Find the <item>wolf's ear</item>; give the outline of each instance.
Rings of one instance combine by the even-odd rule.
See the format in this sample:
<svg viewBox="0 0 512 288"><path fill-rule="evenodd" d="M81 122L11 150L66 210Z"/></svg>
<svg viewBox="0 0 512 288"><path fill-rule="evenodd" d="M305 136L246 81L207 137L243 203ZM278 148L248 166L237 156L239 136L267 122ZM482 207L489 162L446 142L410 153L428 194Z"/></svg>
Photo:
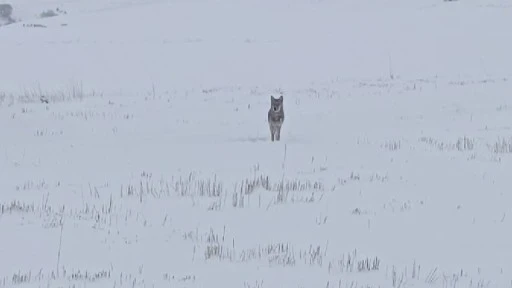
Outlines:
<svg viewBox="0 0 512 288"><path fill-rule="evenodd" d="M283 99L283 95L281 95L279 99L280 100L282 101Z"/></svg>
<svg viewBox="0 0 512 288"><path fill-rule="evenodd" d="M273 96L272 94L271 96L271 101L274 100L276 100Z"/></svg>

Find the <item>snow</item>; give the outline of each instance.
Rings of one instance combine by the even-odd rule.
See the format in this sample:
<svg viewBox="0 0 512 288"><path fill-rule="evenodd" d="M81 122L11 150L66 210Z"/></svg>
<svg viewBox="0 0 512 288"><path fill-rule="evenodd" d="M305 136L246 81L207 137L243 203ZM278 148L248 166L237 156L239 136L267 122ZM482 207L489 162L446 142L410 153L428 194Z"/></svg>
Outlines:
<svg viewBox="0 0 512 288"><path fill-rule="evenodd" d="M451 2L439 0L252 1L216 0L177 1L19 0L11 2L17 23L0 27L0 227L0 287L245 287L512 287L511 234L512 137L511 133L512 41L507 36L512 23L512 5L506 0L462 0ZM284 94L285 119L281 142L271 142L266 117L272 95ZM68 12L55 17L39 19L40 12L57 9Z"/></svg>

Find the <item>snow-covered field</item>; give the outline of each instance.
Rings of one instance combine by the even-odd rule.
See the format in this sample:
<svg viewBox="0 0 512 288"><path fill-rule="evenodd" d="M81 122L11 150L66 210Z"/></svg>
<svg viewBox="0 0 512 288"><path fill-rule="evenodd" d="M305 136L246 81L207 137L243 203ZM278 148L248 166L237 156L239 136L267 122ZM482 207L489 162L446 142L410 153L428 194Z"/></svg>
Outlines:
<svg viewBox="0 0 512 288"><path fill-rule="evenodd" d="M512 287L512 37L512 3L508 0L461 0L453 2L438 0L243 0L146 1L60 0L12 0L13 17L20 22L0 28L0 287L221 287L225 288L324 287ZM285 121L280 142L270 142L267 118L271 95L284 95ZM68 13L50 18L38 18L41 12L57 8Z"/></svg>

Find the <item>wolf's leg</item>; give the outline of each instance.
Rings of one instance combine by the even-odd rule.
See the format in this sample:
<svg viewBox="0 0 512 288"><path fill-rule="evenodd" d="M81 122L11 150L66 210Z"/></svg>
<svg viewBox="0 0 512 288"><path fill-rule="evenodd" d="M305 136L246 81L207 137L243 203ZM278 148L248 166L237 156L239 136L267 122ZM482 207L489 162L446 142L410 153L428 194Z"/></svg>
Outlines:
<svg viewBox="0 0 512 288"><path fill-rule="evenodd" d="M281 126L278 126L276 129L276 140L279 141L280 141L280 136Z"/></svg>
<svg viewBox="0 0 512 288"><path fill-rule="evenodd" d="M274 139L274 131L272 125L269 125L271 136L271 140L273 143Z"/></svg>

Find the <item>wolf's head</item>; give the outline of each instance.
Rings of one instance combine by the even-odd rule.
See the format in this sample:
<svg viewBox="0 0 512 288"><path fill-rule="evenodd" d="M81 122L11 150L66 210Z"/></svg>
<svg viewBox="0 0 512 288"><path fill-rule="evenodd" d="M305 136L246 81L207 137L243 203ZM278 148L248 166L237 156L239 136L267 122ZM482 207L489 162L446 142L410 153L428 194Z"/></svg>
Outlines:
<svg viewBox="0 0 512 288"><path fill-rule="evenodd" d="M282 94L279 98L274 98L271 94L271 109L272 111L277 112L282 111L283 107L283 98Z"/></svg>

